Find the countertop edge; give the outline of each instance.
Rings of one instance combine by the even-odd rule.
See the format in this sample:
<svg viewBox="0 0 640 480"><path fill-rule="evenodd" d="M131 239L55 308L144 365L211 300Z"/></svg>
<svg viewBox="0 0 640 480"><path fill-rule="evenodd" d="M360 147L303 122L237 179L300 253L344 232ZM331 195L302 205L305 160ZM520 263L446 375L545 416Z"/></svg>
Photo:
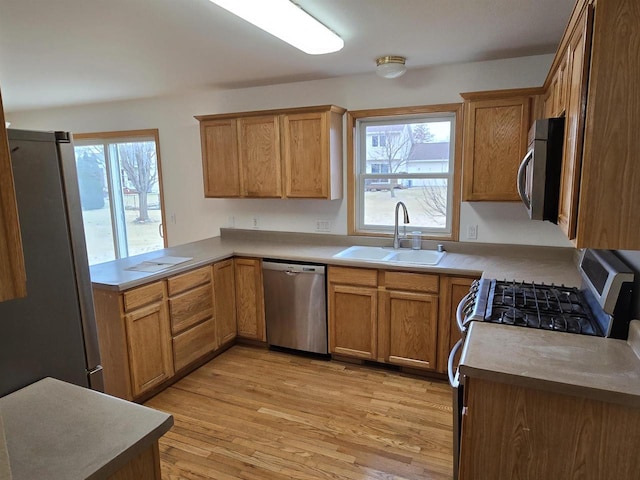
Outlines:
<svg viewBox="0 0 640 480"><path fill-rule="evenodd" d="M520 387L582 398L586 398L605 403L612 403L628 407L636 408L640 408L640 397L635 395L592 387L568 384L534 377L527 377L491 370L481 369L465 365L460 365L460 372L465 376L501 383L513 385Z"/></svg>
<svg viewBox="0 0 640 480"><path fill-rule="evenodd" d="M168 414L169 416L162 423L142 437L133 445L128 449L112 459L112 460L106 463L91 475L87 477L87 480L101 480L109 477L114 474L142 453L161 437L171 429L174 424L174 420L172 415Z"/></svg>

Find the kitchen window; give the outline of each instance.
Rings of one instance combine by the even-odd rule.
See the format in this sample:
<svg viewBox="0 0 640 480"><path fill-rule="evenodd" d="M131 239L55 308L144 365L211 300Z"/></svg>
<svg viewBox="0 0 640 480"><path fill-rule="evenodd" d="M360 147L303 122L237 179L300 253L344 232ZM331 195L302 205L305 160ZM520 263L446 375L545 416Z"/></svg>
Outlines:
<svg viewBox="0 0 640 480"><path fill-rule="evenodd" d="M158 130L148 130L74 134L75 153L88 258L91 265L165 248L167 244L163 229L164 216Z"/></svg>
<svg viewBox="0 0 640 480"><path fill-rule="evenodd" d="M409 212L410 224L406 226L406 232L419 231L427 238L458 240L459 218L459 194L461 150L461 104L359 111L348 112L349 210L349 233L368 235L393 235L395 204L400 201L405 203Z"/></svg>

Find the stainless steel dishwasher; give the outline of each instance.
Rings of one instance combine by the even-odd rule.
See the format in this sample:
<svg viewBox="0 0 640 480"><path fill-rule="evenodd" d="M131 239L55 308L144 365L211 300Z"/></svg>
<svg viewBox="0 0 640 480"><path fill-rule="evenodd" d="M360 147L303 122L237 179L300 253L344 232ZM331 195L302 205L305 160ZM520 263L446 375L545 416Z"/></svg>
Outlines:
<svg viewBox="0 0 640 480"><path fill-rule="evenodd" d="M299 264L276 260L265 260L263 264L263 276L267 341L269 345L323 354L328 354L325 266L316 264Z"/></svg>

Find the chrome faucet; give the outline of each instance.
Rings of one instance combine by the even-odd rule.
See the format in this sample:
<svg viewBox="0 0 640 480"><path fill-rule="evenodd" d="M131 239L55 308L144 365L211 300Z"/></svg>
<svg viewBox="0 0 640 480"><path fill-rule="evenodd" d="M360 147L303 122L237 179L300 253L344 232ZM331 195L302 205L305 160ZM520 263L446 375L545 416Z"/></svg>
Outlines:
<svg viewBox="0 0 640 480"><path fill-rule="evenodd" d="M401 205L403 209L404 217L403 222L405 225L410 223L408 212L406 206L403 202L397 202L395 209L395 220L394 229L393 244L393 248L396 249L400 247L399 228L398 216L399 208Z"/></svg>

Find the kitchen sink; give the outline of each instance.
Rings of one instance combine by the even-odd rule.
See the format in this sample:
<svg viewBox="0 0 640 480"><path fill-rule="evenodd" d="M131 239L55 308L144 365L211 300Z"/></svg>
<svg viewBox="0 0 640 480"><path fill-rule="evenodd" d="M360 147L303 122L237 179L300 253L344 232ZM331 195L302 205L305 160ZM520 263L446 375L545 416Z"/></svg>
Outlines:
<svg viewBox="0 0 640 480"><path fill-rule="evenodd" d="M382 247L358 246L352 246L334 255L334 258L356 259L361 260L381 260L390 255L391 251Z"/></svg>
<svg viewBox="0 0 640 480"><path fill-rule="evenodd" d="M394 263L405 263L425 265L437 265L446 253L433 250L428 250L394 249L387 247L352 246L334 255L335 258L376 261Z"/></svg>
<svg viewBox="0 0 640 480"><path fill-rule="evenodd" d="M386 261L395 262L412 263L428 265L437 265L445 254L445 252L440 252L433 250L420 250L400 249L393 252L390 257L385 259Z"/></svg>

